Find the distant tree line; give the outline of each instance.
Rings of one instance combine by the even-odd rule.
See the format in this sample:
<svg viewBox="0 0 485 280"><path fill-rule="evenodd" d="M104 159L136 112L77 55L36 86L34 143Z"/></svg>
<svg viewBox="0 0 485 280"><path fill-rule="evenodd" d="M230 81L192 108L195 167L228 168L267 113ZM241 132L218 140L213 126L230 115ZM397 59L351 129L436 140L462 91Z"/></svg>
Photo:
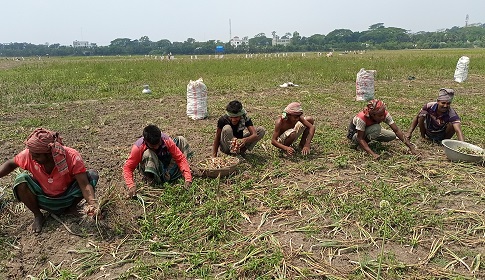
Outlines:
<svg viewBox="0 0 485 280"><path fill-rule="evenodd" d="M260 33L249 39L247 43L234 47L228 42L222 42L218 40L210 40L206 42L198 42L192 37L183 42L172 42L166 39L154 42L146 36L134 40L127 38L118 38L110 42L109 46L78 47L64 46L59 44L41 45L26 43L16 43L0 44L0 57L55 56L67 56L100 55L108 56L119 55L166 55L170 53L174 55L198 55L214 54L216 46L224 46L224 54L292 52L319 52L342 51L379 50L415 49L462 48L485 48L485 24L475 24L464 27L454 27L433 32L423 32L411 33L405 29L394 27L385 27L383 23L377 23L370 26L368 30L360 32L354 32L348 29L336 29L326 35L320 34L315 34L309 37L300 36L299 32L286 33L285 37L290 39L290 43L286 46L280 45L272 45L272 37L267 37L264 33ZM274 30L271 35L276 36Z"/></svg>

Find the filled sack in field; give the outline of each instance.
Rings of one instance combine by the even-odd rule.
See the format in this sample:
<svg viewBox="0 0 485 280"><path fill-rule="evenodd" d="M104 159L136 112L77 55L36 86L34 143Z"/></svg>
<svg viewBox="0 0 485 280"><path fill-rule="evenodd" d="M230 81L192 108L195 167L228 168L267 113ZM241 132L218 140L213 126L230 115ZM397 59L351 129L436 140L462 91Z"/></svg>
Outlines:
<svg viewBox="0 0 485 280"><path fill-rule="evenodd" d="M454 75L454 80L459 83L463 82L467 79L468 73L468 68L470 59L466 56L461 56L463 57L460 57L457 63Z"/></svg>
<svg viewBox="0 0 485 280"><path fill-rule="evenodd" d="M207 106L207 87L203 82L202 78L195 81L190 80L187 86L187 116L194 120L204 119L208 117Z"/></svg>
<svg viewBox="0 0 485 280"><path fill-rule="evenodd" d="M374 75L375 77L376 70L366 70L363 68L357 73L356 84L356 100L359 101L368 101L374 99L374 95L375 91L374 86Z"/></svg>

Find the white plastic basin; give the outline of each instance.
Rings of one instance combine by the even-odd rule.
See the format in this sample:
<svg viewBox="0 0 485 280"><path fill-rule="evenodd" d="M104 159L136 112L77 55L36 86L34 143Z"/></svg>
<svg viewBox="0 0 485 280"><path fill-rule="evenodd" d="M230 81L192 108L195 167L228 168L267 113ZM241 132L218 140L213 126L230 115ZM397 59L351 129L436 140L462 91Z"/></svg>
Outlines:
<svg viewBox="0 0 485 280"><path fill-rule="evenodd" d="M444 148L445 153L448 159L452 161L475 162L479 162L483 161L484 151L483 149L475 145L463 141L448 139L446 139L441 142ZM471 154L467 153L459 148L464 148L475 151L477 154Z"/></svg>

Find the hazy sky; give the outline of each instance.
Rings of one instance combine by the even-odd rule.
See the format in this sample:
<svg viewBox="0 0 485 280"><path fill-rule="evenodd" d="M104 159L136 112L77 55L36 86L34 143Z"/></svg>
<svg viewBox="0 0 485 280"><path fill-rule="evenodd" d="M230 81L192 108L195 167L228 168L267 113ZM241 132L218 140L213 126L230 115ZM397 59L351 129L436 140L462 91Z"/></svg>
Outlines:
<svg viewBox="0 0 485 280"><path fill-rule="evenodd" d="M228 43L230 35L251 38L260 33L265 33L268 38L274 30L280 36L298 31L301 36L308 37L315 34L325 35L336 29L349 29L353 31L366 31L370 25L383 22L385 27L399 27L413 32L424 31L431 31L465 25L466 16L469 15L469 23L485 23L485 0L437 0L433 1L421 0L379 0L365 1L349 0L339 1L311 0L198 0L176 0L172 1L152 0L85 0L81 1L63 0L3 0L0 6L2 11L0 18L0 43L23 42L38 44L51 44L72 45L73 40L88 41L102 46L109 45L112 40L119 38L139 39L143 36L148 36L151 41L165 39L182 42L192 37L197 41L219 40Z"/></svg>

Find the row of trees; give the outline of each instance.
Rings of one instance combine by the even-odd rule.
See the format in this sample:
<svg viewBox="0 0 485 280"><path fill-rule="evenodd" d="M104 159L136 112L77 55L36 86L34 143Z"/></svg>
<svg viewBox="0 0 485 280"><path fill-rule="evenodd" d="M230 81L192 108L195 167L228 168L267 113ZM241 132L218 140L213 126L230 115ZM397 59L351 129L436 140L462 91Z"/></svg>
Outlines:
<svg viewBox="0 0 485 280"><path fill-rule="evenodd" d="M225 53L251 53L300 52L317 51L321 52L334 51L388 49L386 50L407 49L466 48L485 47L485 24L475 24L465 27L454 27L434 32L423 32L411 33L405 29L394 27L385 27L383 23L378 23L370 26L368 30L360 32L354 32L348 29L336 29L326 35L320 34L315 34L309 37L301 36L298 32L286 33L282 38L290 39L290 45L272 45L272 37L267 37L264 33L260 33L249 39L247 43L234 48L229 42L211 40L204 42L197 42L194 38L189 38L184 42L172 42L166 39L153 42L146 36L134 40L127 38L118 38L110 42L110 46L97 46L86 48L67 46L63 46L59 44L43 45L38 45L27 43L18 43L0 44L0 56L9 57L43 56L47 55L56 56L103 55L166 55L170 53L174 55L181 55L214 54L216 46L224 46ZM276 37L276 32L272 31L272 36Z"/></svg>

